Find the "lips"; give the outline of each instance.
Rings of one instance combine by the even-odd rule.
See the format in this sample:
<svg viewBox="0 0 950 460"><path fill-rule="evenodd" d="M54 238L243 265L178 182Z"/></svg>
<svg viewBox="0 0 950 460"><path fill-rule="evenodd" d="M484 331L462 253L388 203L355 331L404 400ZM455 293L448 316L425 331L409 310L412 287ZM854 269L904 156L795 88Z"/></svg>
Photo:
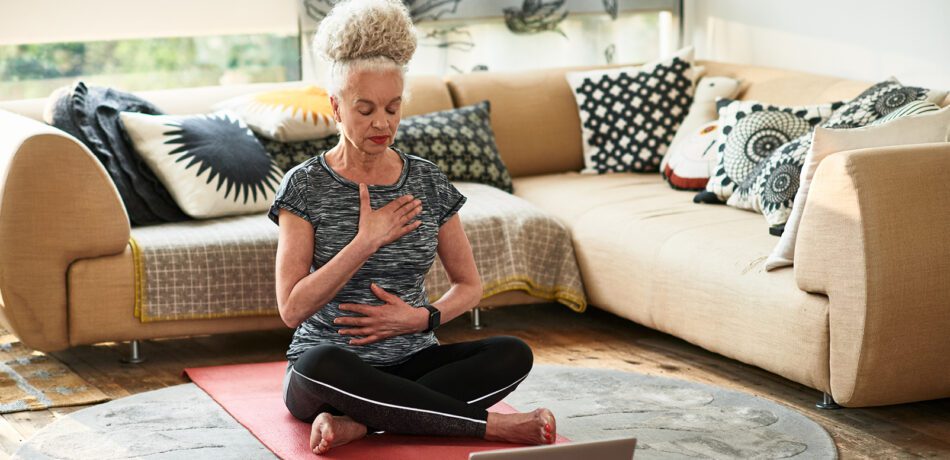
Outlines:
<svg viewBox="0 0 950 460"><path fill-rule="evenodd" d="M390 136L372 136L374 137L369 137L370 140L375 143L380 145L384 144L388 141L389 137Z"/></svg>

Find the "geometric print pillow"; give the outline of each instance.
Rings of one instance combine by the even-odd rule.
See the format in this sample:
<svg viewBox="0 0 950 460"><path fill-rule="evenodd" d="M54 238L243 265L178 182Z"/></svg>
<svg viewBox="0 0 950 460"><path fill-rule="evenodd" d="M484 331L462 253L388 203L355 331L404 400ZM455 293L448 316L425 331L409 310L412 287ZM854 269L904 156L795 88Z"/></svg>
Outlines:
<svg viewBox="0 0 950 460"><path fill-rule="evenodd" d="M924 101L938 104L946 97L947 91L939 90L933 90L917 87L904 86L895 79L891 79L875 84L836 110L829 120L821 126L833 129L842 129L862 127L913 101Z"/></svg>
<svg viewBox="0 0 950 460"><path fill-rule="evenodd" d="M825 120L831 115L833 108L832 104L794 107L775 106L754 101L742 101L723 99L719 105L719 119L720 131L714 148L717 156L717 167L714 175L707 184L702 201L724 203L745 209L752 209L749 203L752 181L763 166L763 162L777 149L811 131L813 127Z"/></svg>
<svg viewBox="0 0 950 460"><path fill-rule="evenodd" d="M175 201L185 213L195 218L210 218L267 211L284 174L268 154L245 123L235 115L224 112L186 116L164 116L122 112L120 117L126 133L131 140L136 151L170 192Z"/></svg>
<svg viewBox="0 0 950 460"><path fill-rule="evenodd" d="M567 73L566 77L575 97L582 127L584 163L583 173L632 172L655 172L692 103L694 91L692 60L693 49L689 47L671 57L638 67Z"/></svg>
<svg viewBox="0 0 950 460"><path fill-rule="evenodd" d="M408 117L401 121L392 146L403 152L419 156L435 163L446 176L452 181L476 182L492 186L510 193L513 191L511 176L500 156L491 125L489 101L486 100L470 106Z"/></svg>
<svg viewBox="0 0 950 460"><path fill-rule="evenodd" d="M800 184L802 170L812 145L813 131L779 149L767 160L755 179L750 208L764 215L769 225L773 227L785 224L790 217ZM834 117L821 125L828 128L836 120L837 129L844 129L875 125L904 116L910 116L938 110L938 106L925 98L915 99L913 94L923 94L926 90L922 91L918 88L891 88L891 97L877 98L882 104L866 104L869 106L883 108L870 111L865 111L863 115L846 119L839 108ZM911 101L897 107L889 106L901 101ZM942 100L944 95L937 92L933 97ZM861 110L854 110L850 114L861 114Z"/></svg>

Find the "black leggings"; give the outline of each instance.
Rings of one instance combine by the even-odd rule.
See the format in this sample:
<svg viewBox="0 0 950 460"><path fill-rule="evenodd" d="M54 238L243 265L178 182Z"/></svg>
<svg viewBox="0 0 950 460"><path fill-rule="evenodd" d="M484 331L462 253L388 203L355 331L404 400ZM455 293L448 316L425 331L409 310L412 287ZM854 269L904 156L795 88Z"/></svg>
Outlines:
<svg viewBox="0 0 950 460"><path fill-rule="evenodd" d="M374 367L364 362L356 354L334 345L319 345L304 352L288 369L284 382L284 402L293 416L310 424L321 412L348 416L375 431L380 430L400 434L484 437L487 421L487 409L513 391L527 376L533 364L533 355L527 344L515 337L493 337L476 341L429 347L413 355L408 361L394 366Z"/></svg>

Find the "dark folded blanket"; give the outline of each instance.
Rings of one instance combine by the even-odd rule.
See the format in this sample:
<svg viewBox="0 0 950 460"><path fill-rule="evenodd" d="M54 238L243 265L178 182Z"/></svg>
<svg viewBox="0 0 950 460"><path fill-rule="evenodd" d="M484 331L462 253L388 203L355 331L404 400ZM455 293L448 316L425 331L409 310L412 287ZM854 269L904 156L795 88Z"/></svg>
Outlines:
<svg viewBox="0 0 950 460"><path fill-rule="evenodd" d="M51 105L51 124L75 137L86 145L103 165L115 184L124 203L132 225L142 225L189 220L191 218L181 210L167 190L143 160L135 153L120 124L119 113L123 111L160 115L161 111L150 103L134 95L108 88L88 86L79 81L71 90L60 93L58 98Z"/></svg>

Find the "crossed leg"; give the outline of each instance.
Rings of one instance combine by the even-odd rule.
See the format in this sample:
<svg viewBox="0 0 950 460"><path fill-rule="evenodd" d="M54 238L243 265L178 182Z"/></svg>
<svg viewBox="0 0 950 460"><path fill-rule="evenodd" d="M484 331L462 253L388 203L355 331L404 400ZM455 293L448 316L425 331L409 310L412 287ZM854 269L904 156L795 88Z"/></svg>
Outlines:
<svg viewBox="0 0 950 460"><path fill-rule="evenodd" d="M494 337L477 341L431 347L414 355L407 361L396 366L376 367L368 365L352 352L332 345L322 345L309 349L288 369L284 397L287 407L296 418L314 423L314 429L339 430L342 435L330 434L339 441L365 435L366 426L393 433L450 436L463 436L531 443L552 442L554 429L554 417L545 409L509 416L491 415L485 410L514 390L530 371L533 359L530 348L519 339L512 337ZM324 451L335 443L332 439L314 449ZM313 433L318 437L327 437L320 433Z"/></svg>

